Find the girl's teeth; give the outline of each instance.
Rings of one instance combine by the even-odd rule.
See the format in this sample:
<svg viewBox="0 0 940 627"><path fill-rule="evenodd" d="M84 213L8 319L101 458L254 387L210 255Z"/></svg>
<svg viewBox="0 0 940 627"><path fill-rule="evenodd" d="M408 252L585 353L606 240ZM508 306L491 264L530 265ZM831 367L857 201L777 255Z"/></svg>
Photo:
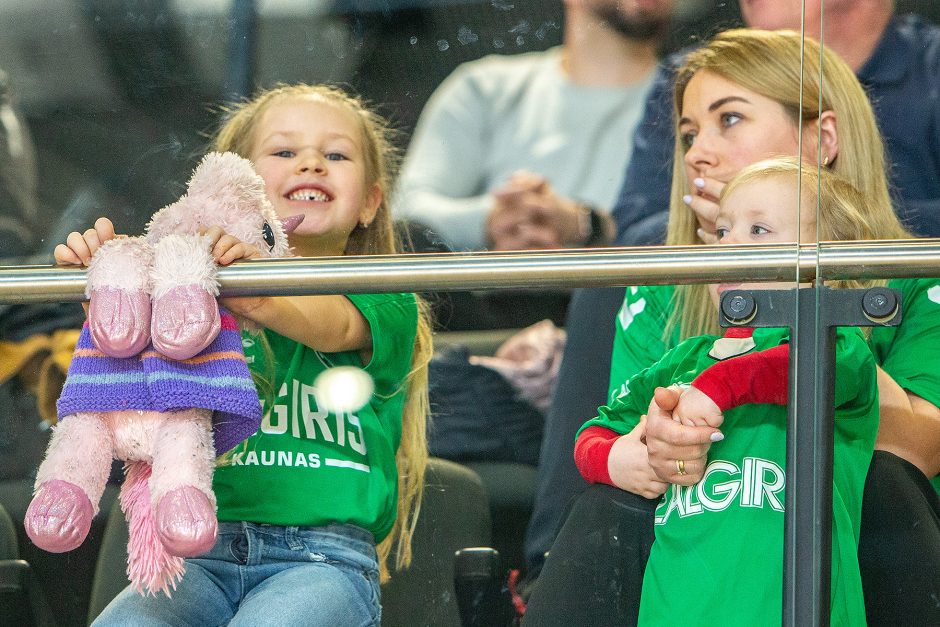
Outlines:
<svg viewBox="0 0 940 627"><path fill-rule="evenodd" d="M290 194L288 197L291 200L315 201L326 202L330 200L329 195L317 190L299 190Z"/></svg>

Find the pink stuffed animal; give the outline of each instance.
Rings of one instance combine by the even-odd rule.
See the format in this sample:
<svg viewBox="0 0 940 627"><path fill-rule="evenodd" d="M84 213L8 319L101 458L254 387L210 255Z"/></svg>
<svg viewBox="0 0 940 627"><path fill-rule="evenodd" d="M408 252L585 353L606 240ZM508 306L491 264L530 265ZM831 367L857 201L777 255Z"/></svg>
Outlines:
<svg viewBox="0 0 940 627"><path fill-rule="evenodd" d="M248 161L232 153L211 153L202 160L189 182L186 196L155 213L142 237L117 238L104 244L95 254L88 271L89 312L57 407L60 418L35 481L35 494L25 516L25 531L36 545L51 552L71 551L85 540L109 474L112 457L125 461L126 478L121 491L121 504L130 525L128 576L139 591L168 593L183 574L183 556L201 555L212 547L218 534L212 479L215 458L256 431L261 419L260 403L243 355L238 323L218 307L216 269L207 238L198 232L214 225L259 248L265 256L288 256L287 236L303 216L280 221L266 197L263 182Z"/></svg>

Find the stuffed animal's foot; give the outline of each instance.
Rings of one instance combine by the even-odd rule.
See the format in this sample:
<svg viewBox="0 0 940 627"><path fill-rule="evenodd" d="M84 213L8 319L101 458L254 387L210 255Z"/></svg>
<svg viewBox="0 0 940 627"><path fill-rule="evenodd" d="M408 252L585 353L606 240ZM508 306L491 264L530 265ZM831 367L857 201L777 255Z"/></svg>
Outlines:
<svg viewBox="0 0 940 627"><path fill-rule="evenodd" d="M25 530L29 538L39 547L49 552L58 553L74 550L83 542L89 531L94 512L90 499L77 485L61 480L52 480L42 484L28 507L24 522Z"/></svg>
<svg viewBox="0 0 940 627"><path fill-rule="evenodd" d="M221 323L217 301L214 296L198 285L186 285L171 288L161 296L153 300L152 329L154 347L163 354L177 360L187 359L197 354L208 346L217 336L221 328Z"/></svg>
<svg viewBox="0 0 940 627"><path fill-rule="evenodd" d="M113 357L124 358L138 354L146 347L150 340L151 303L149 293L142 291L131 291L114 288L99 288L91 292L88 316L90 334L96 346L103 352Z"/></svg>
<svg viewBox="0 0 940 627"><path fill-rule="evenodd" d="M117 238L104 243L93 257L89 267L86 294L90 300L88 319L92 338L98 348L110 356L123 358L137 354L148 344L150 332L150 298L151 282L149 270L153 255L151 246L142 238Z"/></svg>
<svg viewBox="0 0 940 627"><path fill-rule="evenodd" d="M167 552L175 556L188 557L200 555L211 549L217 537L218 525L214 508L205 493L192 486L183 486L172 491L163 496L157 505L155 514L157 532Z"/></svg>
<svg viewBox="0 0 940 627"><path fill-rule="evenodd" d="M170 234L156 242L151 273L153 304L151 329L154 347L160 352L173 359L182 360L192 357L208 346L217 336L221 327L217 301L218 285L216 278L217 266L211 253L210 238L204 235Z"/></svg>

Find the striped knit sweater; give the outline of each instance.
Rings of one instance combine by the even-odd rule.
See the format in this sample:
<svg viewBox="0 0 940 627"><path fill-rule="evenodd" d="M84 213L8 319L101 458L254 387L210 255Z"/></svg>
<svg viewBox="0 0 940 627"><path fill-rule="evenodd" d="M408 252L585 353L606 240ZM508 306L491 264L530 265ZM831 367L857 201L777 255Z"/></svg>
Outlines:
<svg viewBox="0 0 940 627"><path fill-rule="evenodd" d="M87 321L83 327L57 407L60 420L79 412L106 412L136 410L170 412L193 408L213 409L213 427L216 452L221 455L258 430L261 419L261 407L258 395L245 360L238 323L228 312L221 310L221 330L217 338L204 350L190 359L178 361L159 354L150 343L137 357L113 358L99 351L92 341Z"/></svg>

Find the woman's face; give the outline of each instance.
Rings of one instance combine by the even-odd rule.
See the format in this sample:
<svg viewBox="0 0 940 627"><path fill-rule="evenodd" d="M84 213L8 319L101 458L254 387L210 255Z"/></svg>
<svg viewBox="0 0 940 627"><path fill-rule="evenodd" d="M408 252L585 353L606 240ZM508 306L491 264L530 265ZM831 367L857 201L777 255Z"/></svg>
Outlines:
<svg viewBox="0 0 940 627"><path fill-rule="evenodd" d="M683 96L678 132L686 151L684 158L686 173L690 190L695 177L710 178L726 183L742 168L755 162L775 156L797 156L799 148L799 129L792 119L778 102L744 88L722 77L707 71L700 71L689 81ZM803 155L815 155L815 141L810 132L804 135Z"/></svg>

